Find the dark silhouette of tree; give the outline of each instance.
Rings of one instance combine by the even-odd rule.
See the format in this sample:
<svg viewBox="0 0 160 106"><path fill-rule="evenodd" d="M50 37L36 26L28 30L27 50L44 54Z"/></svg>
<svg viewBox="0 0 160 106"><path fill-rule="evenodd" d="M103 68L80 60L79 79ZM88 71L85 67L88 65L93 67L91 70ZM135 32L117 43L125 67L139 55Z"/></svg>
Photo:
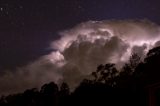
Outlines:
<svg viewBox="0 0 160 106"><path fill-rule="evenodd" d="M124 66L121 70L117 70L115 64L109 63L105 65L100 65L98 66L96 71L90 75L94 78L92 80L86 79L83 80L75 90L76 91L71 92L67 83L62 83L60 87L58 88L57 84L53 82L47 83L49 84L45 84L41 87L40 91L34 88L33 89L29 89L22 93L15 94L6 96L2 96L0 99L0 106L63 106L70 105L68 106L83 105L103 105L114 106L118 105L129 106L136 106L134 105L146 106L147 100L147 95L145 87L150 84L157 82L160 82L160 47L158 47L153 49L148 52L146 58L142 62L140 57L136 54L132 54L132 55L129 60ZM160 98L160 90L158 90L156 96L158 98Z"/></svg>
<svg viewBox="0 0 160 106"><path fill-rule="evenodd" d="M4 97L1 98L0 102L0 106L37 106L39 102L38 103L39 99L39 93L37 89L34 88L32 89L27 90L23 93L11 95Z"/></svg>
<svg viewBox="0 0 160 106"><path fill-rule="evenodd" d="M112 97L111 92L113 92L111 88L112 87L110 87L103 83L98 82L94 82L94 83L90 80L85 79L85 81L84 79L81 83L76 89L71 96L72 96L72 100L75 102L71 104L74 106L78 104L79 105L97 105L110 104L109 101L110 103L112 99L111 99Z"/></svg>
<svg viewBox="0 0 160 106"><path fill-rule="evenodd" d="M61 106L65 106L67 103L69 105L71 101L70 100L70 90L68 84L63 82L61 85L59 93L59 105Z"/></svg>
<svg viewBox="0 0 160 106"><path fill-rule="evenodd" d="M60 95L61 93L64 97L64 95L69 95L70 94L70 90L68 84L64 82L63 82L60 88Z"/></svg>
<svg viewBox="0 0 160 106"><path fill-rule="evenodd" d="M7 103L6 98L5 96L1 96L0 101L0 106L6 106L6 101Z"/></svg>
<svg viewBox="0 0 160 106"><path fill-rule="evenodd" d="M129 75L133 74L135 70L139 63L141 63L141 58L136 54L132 54L130 57L129 62L124 65L122 70L121 74Z"/></svg>
<svg viewBox="0 0 160 106"><path fill-rule="evenodd" d="M38 105L39 98L38 100L39 93L37 89L36 88L32 88L34 89L27 90L22 94L22 98L21 103L22 101L23 106L34 106Z"/></svg>
<svg viewBox="0 0 160 106"><path fill-rule="evenodd" d="M152 62L157 62L158 63L160 56L160 47L155 47L157 48L154 48L148 51L150 52L147 53L147 57L145 58L145 62L149 63Z"/></svg>
<svg viewBox="0 0 160 106"><path fill-rule="evenodd" d="M94 78L94 82L99 82L107 84L111 86L114 86L115 84L115 79L114 81L115 78L118 74L118 72L116 68L115 69L115 64L109 64L111 63L104 65L99 65L97 68L96 72L93 72L92 75Z"/></svg>
<svg viewBox="0 0 160 106"><path fill-rule="evenodd" d="M128 63L125 64L120 71L119 75L116 77L116 81L117 87L131 89L131 88L134 89L136 85L134 84L136 84L135 79L135 71L138 66L141 62L141 58L136 54L132 54L130 57L130 58L128 62Z"/></svg>
<svg viewBox="0 0 160 106"><path fill-rule="evenodd" d="M138 82L142 85L144 86L149 84L159 82L160 80L160 76L159 78L160 74L160 47L158 47L151 49L147 54L146 59L145 57L144 62L140 63L136 69L135 74L138 78Z"/></svg>
<svg viewBox="0 0 160 106"><path fill-rule="evenodd" d="M58 102L58 86L53 82L51 82L51 83L43 85L41 88L40 92L42 96L41 98L42 100L40 101L42 101L41 105L44 106L57 106Z"/></svg>

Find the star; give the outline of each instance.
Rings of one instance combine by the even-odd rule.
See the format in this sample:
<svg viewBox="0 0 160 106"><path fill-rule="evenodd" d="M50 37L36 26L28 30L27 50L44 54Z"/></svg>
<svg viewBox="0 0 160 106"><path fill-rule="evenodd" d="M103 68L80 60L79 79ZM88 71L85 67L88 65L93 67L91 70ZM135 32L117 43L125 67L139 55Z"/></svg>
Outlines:
<svg viewBox="0 0 160 106"><path fill-rule="evenodd" d="M19 6L20 9L23 9L23 6Z"/></svg>
<svg viewBox="0 0 160 106"><path fill-rule="evenodd" d="M3 11L3 8L1 6L0 11Z"/></svg>
<svg viewBox="0 0 160 106"><path fill-rule="evenodd" d="M80 5L77 7L80 9L82 9L82 6Z"/></svg>

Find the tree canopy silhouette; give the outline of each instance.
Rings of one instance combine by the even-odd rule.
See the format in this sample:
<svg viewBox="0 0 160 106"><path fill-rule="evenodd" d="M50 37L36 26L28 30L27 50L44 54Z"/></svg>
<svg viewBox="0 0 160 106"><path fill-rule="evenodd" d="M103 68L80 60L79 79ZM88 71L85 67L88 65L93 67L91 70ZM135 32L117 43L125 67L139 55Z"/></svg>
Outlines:
<svg viewBox="0 0 160 106"><path fill-rule="evenodd" d="M40 90L36 89L37 88L29 89L27 90L22 93L14 94L6 96L1 96L0 101L0 106L63 106L70 105L68 106L83 105L102 105L104 104L112 106L120 105L127 106L133 106L138 105L143 106L147 106L147 95L145 87L150 84L158 82L160 82L160 47L156 47L156 48L149 50L143 62L141 59L137 54L132 54L128 62L124 65L122 69L117 69L115 64L111 63L108 63L104 65L100 65L98 66L96 71L91 73L92 78L94 79L84 79L79 85L72 93L67 83L63 83L59 86L53 82L48 83L43 85ZM156 96L156 97L160 97L160 93L158 92Z"/></svg>

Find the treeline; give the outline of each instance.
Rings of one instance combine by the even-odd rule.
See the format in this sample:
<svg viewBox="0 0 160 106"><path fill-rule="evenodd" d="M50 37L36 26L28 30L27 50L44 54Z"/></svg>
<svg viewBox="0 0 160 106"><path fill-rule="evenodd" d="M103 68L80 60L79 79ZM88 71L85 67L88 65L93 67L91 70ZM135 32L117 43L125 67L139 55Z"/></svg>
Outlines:
<svg viewBox="0 0 160 106"><path fill-rule="evenodd" d="M126 106L147 106L148 104L148 86L152 84L160 82L160 47L156 47L148 52L144 60L145 61L141 61L141 56L140 58L137 54L133 54L130 58L129 62L125 64L121 70L117 70L117 69L114 64L110 63L105 65L100 65L98 66L96 71L91 74L92 78L90 79L84 79L80 84L75 90L74 92L70 92L69 86L65 83L64 83L59 87L53 82L43 85L40 90L39 90L35 88L26 90L25 92L17 94L5 96L0 97L0 106L75 106L79 105L83 106L87 105L91 106L92 105L102 106L100 105L113 106L121 105ZM156 96L159 98L160 94Z"/></svg>

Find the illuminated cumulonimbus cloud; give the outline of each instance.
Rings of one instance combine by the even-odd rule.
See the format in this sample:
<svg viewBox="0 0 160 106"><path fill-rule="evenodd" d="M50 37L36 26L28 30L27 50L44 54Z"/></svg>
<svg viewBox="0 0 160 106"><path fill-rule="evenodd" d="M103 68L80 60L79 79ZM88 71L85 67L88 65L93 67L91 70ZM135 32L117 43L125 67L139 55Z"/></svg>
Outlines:
<svg viewBox="0 0 160 106"><path fill-rule="evenodd" d="M51 47L54 51L47 55L43 56L38 60L32 62L26 66L18 68L16 72L14 73L7 71L7 73L0 77L0 91L4 93L15 92L21 91L27 89L25 88L39 87L43 84L52 81L59 83L63 81L67 82L71 88L75 88L83 78L87 77L91 72L95 71L99 64L113 63L117 64L117 67L121 67L125 62L127 62L131 53L136 53L142 57L146 54L148 50L156 46L160 46L160 30L159 26L151 22L144 20L137 21L129 20L117 21L115 20L110 21L91 21L82 23L68 30L60 32L60 37L58 40L51 42Z"/></svg>
<svg viewBox="0 0 160 106"><path fill-rule="evenodd" d="M63 65L61 63L61 67L63 71L63 79L69 83L70 85L74 85L75 84L83 78L82 76L88 75L89 74L93 71L95 71L96 67L100 64L104 64L109 62L117 64L118 67L121 67L129 58L131 54L132 53L136 53L142 57L146 54L148 50L154 47L156 43L160 40L160 30L159 26L151 22L145 20L137 21L130 20L126 21L118 21L115 20L111 21L91 21L83 23L80 24L69 30L64 31L60 33L61 37L61 38L56 41L54 41L51 45L53 49L58 51L60 53L58 55L64 57L59 59L64 61L62 61ZM50 56L50 58L48 59L54 60L55 55L54 57Z"/></svg>
<svg viewBox="0 0 160 106"><path fill-rule="evenodd" d="M80 66L80 68L82 64L86 65L85 68L88 65L95 66L91 63L97 63L94 65L98 66L97 65L105 62L110 62L118 64L122 62L126 62L131 54L132 53L136 53L140 55L140 56L145 54L148 50L154 47L160 39L160 30L159 26L155 24L145 20L137 21L129 20L131 21L117 21L113 20L115 21L91 21L83 23L80 24L69 30L64 31L60 33L61 37L61 38L56 41L54 41L51 45L54 50L56 50L56 53L55 51L50 55L49 56L48 60L54 61L53 64L55 64L55 60L59 61L58 64L61 64L61 67L66 64L75 64ZM59 63L60 62L61 59L63 63ZM80 64L76 63L78 62L82 63Z"/></svg>
<svg viewBox="0 0 160 106"><path fill-rule="evenodd" d="M98 46L107 46L106 44L113 41L116 39L120 42L116 42L112 45L116 45L116 43L122 43L128 47L126 47L127 49L126 50L131 53L132 50L135 50L132 48L139 47L146 47L145 49L146 51L154 46L155 43L160 40L159 31L160 31L159 26L155 24L148 21L88 21L90 22L82 23L71 29L60 33L60 34L62 37L58 40L53 42L52 45L53 49L55 49L62 55L64 55L65 51L69 49L73 46L77 46L78 48L81 44L86 43L92 44L90 45L92 46L88 49L94 48L92 47L96 44ZM120 57L122 58L125 60L129 59L124 57L126 57L126 55L124 54ZM112 49L113 48L111 46L110 49ZM112 50L111 51L108 52L112 52ZM112 57L111 55L110 59ZM137 51L132 51L135 52Z"/></svg>

